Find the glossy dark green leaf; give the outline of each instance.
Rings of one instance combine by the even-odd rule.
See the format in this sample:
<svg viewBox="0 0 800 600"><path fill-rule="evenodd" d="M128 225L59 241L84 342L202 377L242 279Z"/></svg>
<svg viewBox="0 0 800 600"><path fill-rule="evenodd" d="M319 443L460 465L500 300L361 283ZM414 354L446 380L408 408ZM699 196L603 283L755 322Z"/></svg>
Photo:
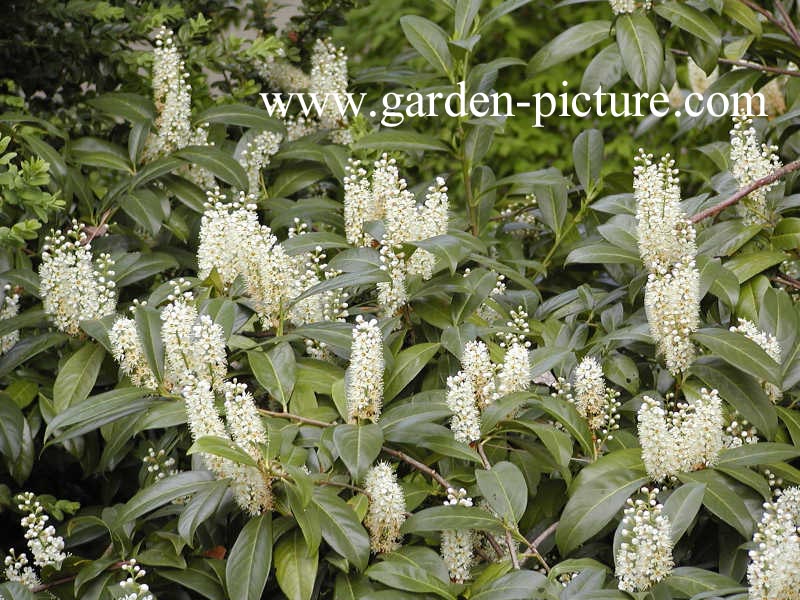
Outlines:
<svg viewBox="0 0 800 600"><path fill-rule="evenodd" d="M62 412L68 408L85 400L93 388L98 376L104 358L106 354L104 348L97 344L87 343L75 352L64 364L57 374L53 387L53 401L56 412Z"/></svg>
<svg viewBox="0 0 800 600"><path fill-rule="evenodd" d="M289 600L308 600L312 597L318 564L318 555L316 551L310 553L299 530L293 530L281 538L274 549L274 558L277 582L281 590Z"/></svg>
<svg viewBox="0 0 800 600"><path fill-rule="evenodd" d="M343 424L335 426L333 433L333 438L336 449L349 471L354 481L358 482L362 480L368 470L379 454L383 443L383 433L380 425L372 423L363 425Z"/></svg>
<svg viewBox="0 0 800 600"><path fill-rule="evenodd" d="M272 516L269 511L259 516L252 517L240 532L232 548L226 562L226 583L227 591L230 597L245 600L259 600L262 596L270 570L272 558Z"/></svg>
<svg viewBox="0 0 800 600"><path fill-rule="evenodd" d="M249 362L255 376L261 386L268 391L271 396L285 407L287 406L296 380L296 371L294 351L289 343L283 342L267 352L252 351L247 353Z"/></svg>
<svg viewBox="0 0 800 600"><path fill-rule="evenodd" d="M516 523L521 519L527 506L528 492L526 481L520 469L512 463L505 461L496 463L490 470L477 469L475 475L478 487L486 500L495 512L509 522Z"/></svg>
<svg viewBox="0 0 800 600"><path fill-rule="evenodd" d="M638 12L620 15L616 22L616 31L617 41L624 66L638 88L651 94L655 93L658 89L664 62L664 55L660 37L650 19L643 14Z"/></svg>

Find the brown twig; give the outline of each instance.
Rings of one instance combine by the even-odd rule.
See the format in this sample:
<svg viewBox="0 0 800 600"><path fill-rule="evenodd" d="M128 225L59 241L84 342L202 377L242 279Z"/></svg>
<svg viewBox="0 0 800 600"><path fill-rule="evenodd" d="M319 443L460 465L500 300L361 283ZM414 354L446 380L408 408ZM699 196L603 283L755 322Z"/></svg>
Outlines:
<svg viewBox="0 0 800 600"><path fill-rule="evenodd" d="M773 281L789 286L796 289L800 290L800 280L794 278L789 276L784 273L779 272L773 279Z"/></svg>
<svg viewBox="0 0 800 600"><path fill-rule="evenodd" d="M784 24L770 11L749 0L740 0L740 2L755 11L763 15L768 20L791 37L791 35Z"/></svg>
<svg viewBox="0 0 800 600"><path fill-rule="evenodd" d="M446 490L452 487L448 481L435 470L427 465L409 456L401 451L392 449L386 446L382 446L382 451L403 461L412 466L416 469L426 474L436 481Z"/></svg>
<svg viewBox="0 0 800 600"><path fill-rule="evenodd" d="M301 416L286 412L271 411L264 409L257 409L260 413L267 416L292 420L297 422L319 427L328 427L336 424L335 423L322 421Z"/></svg>
<svg viewBox="0 0 800 600"><path fill-rule="evenodd" d="M785 165L766 177L762 178L739 190L734 194L725 200L695 215L691 219L691 223L696 223L706 218L716 215L726 208L736 203L750 194L755 191L780 179L789 173L794 171L800 168L800 159Z"/></svg>
<svg viewBox="0 0 800 600"><path fill-rule="evenodd" d="M800 47L800 34L792 21L781 0L775 0L775 4L778 11L785 24L788 34L796 46Z"/></svg>
<svg viewBox="0 0 800 600"><path fill-rule="evenodd" d="M30 588L31 592L35 594L63 584L72 582L77 578L77 574L44 583L39 584ZM104 571L118 570L126 563L119 561L107 567Z"/></svg>
<svg viewBox="0 0 800 600"><path fill-rule="evenodd" d="M795 77L800 77L800 70L793 70L770 66L741 60L718 58L717 62L725 64L749 68L761 71ZM671 53L681 56L690 56L688 52L682 50L671 48Z"/></svg>
<svg viewBox="0 0 800 600"><path fill-rule="evenodd" d="M558 526L559 522L558 520L549 526L532 541L528 542L528 550L532 556L536 558L548 574L550 571L550 567L539 551L538 546L554 532Z"/></svg>

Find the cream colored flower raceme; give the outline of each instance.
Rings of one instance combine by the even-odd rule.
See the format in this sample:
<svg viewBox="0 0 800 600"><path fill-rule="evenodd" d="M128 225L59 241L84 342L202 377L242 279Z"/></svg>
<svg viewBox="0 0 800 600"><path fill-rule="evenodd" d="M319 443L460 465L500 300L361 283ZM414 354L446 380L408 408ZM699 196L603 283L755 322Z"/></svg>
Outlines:
<svg viewBox="0 0 800 600"><path fill-rule="evenodd" d="M636 10L638 3L634 0L609 0L609 3L615 15L625 14L634 12ZM650 10L652 7L652 0L643 0L640 5L643 10Z"/></svg>
<svg viewBox="0 0 800 600"><path fill-rule="evenodd" d="M248 193L256 195L259 194L261 183L261 173L262 169L269 165L271 157L278 152L282 138L280 134L268 130L262 132L250 141L242 152L240 158L240 163L245 170L248 178Z"/></svg>
<svg viewBox="0 0 800 600"><path fill-rule="evenodd" d="M734 117L734 125L730 132L730 148L731 170L740 187L743 188L773 173L781 166L781 162L776 153L778 147L760 143L751 119L744 117ZM766 198L768 193L778 182L773 182L752 192L744 199L738 203L737 209L744 219L745 224L769 225L771 221Z"/></svg>
<svg viewBox="0 0 800 600"><path fill-rule="evenodd" d="M653 156L642 151L637 159L638 163L634 170L634 195L637 205L637 229L639 249L643 262L650 273L645 289L645 307L650 330L660 354L664 355L668 370L675 375L687 369L695 359L695 347L689 336L699 327L699 272L695 266L696 246L694 228L680 208L680 191L673 160L667 155L657 164L653 162Z"/></svg>
<svg viewBox="0 0 800 600"><path fill-rule="evenodd" d="M645 498L628 499L621 526L621 543L615 557L616 574L619 589L630 593L645 591L671 574L674 564L672 552L673 544L670 534L671 522L663 512L663 506L657 500L658 488L651 489L644 487L639 491Z"/></svg>
<svg viewBox="0 0 800 600"><path fill-rule="evenodd" d="M713 466L717 462L719 453L723 449L725 432L721 402L717 391L702 389L698 397L692 401L665 407L655 399L645 396L638 412L638 431L644 465L649 476L656 481L662 481L682 473ZM673 398L668 396L668 402Z"/></svg>
<svg viewBox="0 0 800 600"><path fill-rule="evenodd" d="M404 493L398 482L394 470L391 465L385 462L380 462L369 470L364 480L364 488L369 498L369 507L364 523L370 534L370 540L372 551L376 553L387 553L399 549L402 538L400 531L406 517L406 506Z"/></svg>
<svg viewBox="0 0 800 600"><path fill-rule="evenodd" d="M466 372L460 370L456 375L447 377L447 386L446 403L448 408L453 414L450 426L456 441L467 444L480 440L480 412L477 405L475 387L472 380Z"/></svg>
<svg viewBox="0 0 800 600"><path fill-rule="evenodd" d="M800 600L800 488L793 487L779 492L775 501L764 503L764 511L753 538L754 548L749 551L750 562L747 571L749 586L748 600Z"/></svg>
<svg viewBox="0 0 800 600"><path fill-rule="evenodd" d="M441 555L444 563L448 570L450 579L453 583L462 584L471 578L471 568L475 561L474 548L477 538L475 530L443 530L441 536Z"/></svg>
<svg viewBox="0 0 800 600"><path fill-rule="evenodd" d="M108 254L101 254L97 259L93 259L88 237L78 222L74 222L67 234L51 232L42 251L42 262L39 268L40 288L44 311L58 329L74 337L81 333L80 322L84 320L97 319L114 313L117 299L113 268L114 262Z"/></svg>
<svg viewBox="0 0 800 600"><path fill-rule="evenodd" d="M366 320L362 315L358 315L353 329L350 362L345 378L345 390L349 422L356 422L361 419L377 422L380 415L383 398L383 382L384 360L383 338L381 330L376 319Z"/></svg>
<svg viewBox="0 0 800 600"><path fill-rule="evenodd" d="M0 303L0 320L10 319L18 315L20 295L12 291L11 286L7 284L3 289L3 297ZM19 330L15 330L0 337L0 356L6 353L13 348L19 340Z"/></svg>
<svg viewBox="0 0 800 600"><path fill-rule="evenodd" d="M128 574L128 577L120 583L120 587L126 594L119 600L154 600L147 584L139 581L146 575L146 571L138 565L136 559L131 559L122 564L120 568Z"/></svg>

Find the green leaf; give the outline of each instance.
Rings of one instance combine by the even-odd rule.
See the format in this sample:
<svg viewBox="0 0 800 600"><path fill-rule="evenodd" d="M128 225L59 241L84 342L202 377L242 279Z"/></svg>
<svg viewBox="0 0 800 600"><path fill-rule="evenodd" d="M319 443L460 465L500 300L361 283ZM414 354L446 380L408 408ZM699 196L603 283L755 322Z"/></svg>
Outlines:
<svg viewBox="0 0 800 600"><path fill-rule="evenodd" d="M466 233L454 231L450 233L436 236L423 240L411 243L411 245L428 250L438 258L441 262L449 267L451 274L455 274L459 263L466 258L473 252L484 252L484 247L477 238Z"/></svg>
<svg viewBox="0 0 800 600"><path fill-rule="evenodd" d="M428 19L414 15L407 15L400 18L400 24L407 40L434 69L441 74L450 77L453 69L453 59L448 46L448 36L443 29Z"/></svg>
<svg viewBox="0 0 800 600"><path fill-rule="evenodd" d="M654 11L660 16L675 25L707 43L718 52L721 42L721 33L712 20L694 7L673 1L669 1L654 5Z"/></svg>
<svg viewBox="0 0 800 600"><path fill-rule="evenodd" d="M369 538L352 507L335 494L327 493L323 490L316 489L313 501L319 510L320 524L323 538L334 550L353 564L358 571L363 571L367 565L370 553L370 547Z"/></svg>
<svg viewBox="0 0 800 600"><path fill-rule="evenodd" d="M461 40L465 38L470 32L476 16L482 4L482 0L458 0L456 5L454 22L455 26L455 39Z"/></svg>
<svg viewBox="0 0 800 600"><path fill-rule="evenodd" d="M757 14L751 9L739 0L724 0L723 8L723 12L726 16L740 24L757 36L761 36L763 31L761 23Z"/></svg>
<svg viewBox="0 0 800 600"><path fill-rule="evenodd" d="M702 505L706 485L702 483L686 483L674 490L664 504L664 514L669 517L671 526L670 535L674 545L676 544L690 526Z"/></svg>
<svg viewBox="0 0 800 600"><path fill-rule="evenodd" d="M384 130L370 133L362 137L356 142L351 145L354 150L380 150L390 147L394 150L409 152L438 151L445 152L449 150L448 146L440 140L429 135L412 131L396 130L387 131Z"/></svg>
<svg viewBox="0 0 800 600"><path fill-rule="evenodd" d="M6 582L0 586L0 596L6 600L35 600L35 597L28 587L18 582Z"/></svg>
<svg viewBox="0 0 800 600"><path fill-rule="evenodd" d="M424 569L404 561L392 560L391 553L385 560L370 567L366 573L368 577L391 588L401 590L435 595L448 600L456 600L456 596L450 593L448 584L437 578Z"/></svg>
<svg viewBox="0 0 800 600"><path fill-rule="evenodd" d="M162 382L164 375L164 350L161 335L161 318L160 313L156 308L140 305L134 308L134 315L138 337L145 358L150 369L155 376L157 382Z"/></svg>
<svg viewBox="0 0 800 600"><path fill-rule="evenodd" d="M207 488L215 483L215 476L209 471L185 471L177 474L168 476L137 492L118 512L116 522L120 524L128 523L176 499L185 497Z"/></svg>
<svg viewBox="0 0 800 600"><path fill-rule="evenodd" d="M50 332L35 336L21 338L6 354L0 357L0 378L12 372L15 368L24 363L53 346L67 340L67 336L63 334Z"/></svg>
<svg viewBox="0 0 800 600"><path fill-rule="evenodd" d="M60 443L79 436L129 415L141 412L154 402L153 397L148 397L146 391L138 388L122 388L93 396L78 404L70 407L63 412L58 414L50 421L45 432L46 440L58 430L63 431L48 441L48 445Z"/></svg>
<svg viewBox="0 0 800 600"><path fill-rule="evenodd" d="M318 566L318 555L316 551L310 552L300 532L295 529L282 537L274 549L274 556L277 582L281 590L289 600L311 600Z"/></svg>
<svg viewBox="0 0 800 600"><path fill-rule="evenodd" d="M680 474L679 479L683 482L700 482L706 485L703 503L714 515L737 530L746 539L751 540L755 526L754 518L763 500L748 488L712 470L702 470L693 472Z"/></svg>
<svg viewBox="0 0 800 600"><path fill-rule="evenodd" d="M294 352L289 342L282 342L268 352L252 351L247 353L248 358L254 375L261 386L276 400L281 403L285 410L288 404L296 379L296 364Z"/></svg>
<svg viewBox="0 0 800 600"><path fill-rule="evenodd" d="M800 449L790 444L763 442L753 444L746 444L739 447L722 449L716 466L722 468L764 465L791 460L800 455Z"/></svg>
<svg viewBox="0 0 800 600"><path fill-rule="evenodd" d="M187 455L198 453L203 453L226 458L236 463L253 467L258 467L258 463L247 453L229 439L217 436L209 435L211 436L203 436L196 440L186 452Z"/></svg>
<svg viewBox="0 0 800 600"><path fill-rule="evenodd" d="M88 104L109 115L122 118L132 122L152 122L155 118L155 110L151 99L147 97L136 94L128 93L114 92L105 94L88 100Z"/></svg>
<svg viewBox="0 0 800 600"><path fill-rule="evenodd" d="M575 139L573 145L573 159L577 176L586 193L590 191L599 177L602 167L604 152L604 142L601 132L595 129L589 129L581 132Z"/></svg>
<svg viewBox="0 0 800 600"><path fill-rule="evenodd" d="M377 424L358 425L350 424L342 424L335 427L333 433L333 438L336 449L355 482L361 481L372 464L380 453L383 442L383 434L381 426Z"/></svg>
<svg viewBox="0 0 800 600"><path fill-rule="evenodd" d="M503 16L529 3L532 0L505 0L491 9L481 20L478 28L478 32L481 32L491 24Z"/></svg>
<svg viewBox="0 0 800 600"><path fill-rule="evenodd" d="M578 441L585 455L590 456L594 456L594 443L592 439L592 434L588 427L586 420L578 413L574 405L560 398L548 398L543 400L537 399L534 400L534 405L538 408L544 411L551 417L563 425L567 432Z"/></svg>
<svg viewBox="0 0 800 600"><path fill-rule="evenodd" d="M9 398L0 397L0 454L10 461L16 461L18 458L22 449L23 441L23 432L25 425L25 418L19 407Z"/></svg>
<svg viewBox="0 0 800 600"><path fill-rule="evenodd" d="M403 350L396 356L393 364L384 386L384 404L388 404L392 400L414 379L431 360L440 347L440 343L420 343Z"/></svg>
<svg viewBox="0 0 800 600"><path fill-rule="evenodd" d="M401 529L401 533L427 533L453 529L472 529L493 532L502 532L502 526L498 519L485 510L477 507L467 507L458 505L452 506L447 505L428 508L413 514L406 520Z"/></svg>
<svg viewBox="0 0 800 600"><path fill-rule="evenodd" d="M520 469L512 463L503 461L496 464L489 470L477 469L475 473L476 481L481 493L495 512L509 522L517 523L522 517L527 506L528 492L526 481Z"/></svg>
<svg viewBox="0 0 800 600"><path fill-rule="evenodd" d="M565 264L577 263L594 264L636 264L640 262L640 257L638 252L628 249L624 249L606 242L597 242L588 244L584 246L576 248L569 253L565 260Z"/></svg>
<svg viewBox="0 0 800 600"><path fill-rule="evenodd" d="M544 593L548 582L546 577L539 572L528 570L521 570L508 573L493 581L476 589L470 596L470 600L526 600L532 598L546 597Z"/></svg>
<svg viewBox="0 0 800 600"><path fill-rule="evenodd" d="M241 531L232 548L226 562L225 577L229 597L244 600L259 600L265 588L272 560L272 516L269 511L259 516L251 518Z"/></svg>
<svg viewBox="0 0 800 600"><path fill-rule="evenodd" d="M188 568L184 569L173 569L163 568L158 570L159 575L165 578L191 590L210 600L228 600L217 576L212 570L211 563L207 560L194 560Z"/></svg>
<svg viewBox="0 0 800 600"><path fill-rule="evenodd" d="M769 268L781 263L789 257L784 252L766 251L759 251L745 254L740 254L726 262L724 266L734 274L739 282L741 284Z"/></svg>
<svg viewBox="0 0 800 600"><path fill-rule="evenodd" d="M536 74L564 61L609 38L612 24L605 20L598 20L578 24L563 32L548 43L535 54L528 64L528 75Z"/></svg>
<svg viewBox="0 0 800 600"><path fill-rule="evenodd" d="M212 484L195 493L179 516L177 529L178 533L187 544L192 545L195 531L201 524L218 512L226 496L229 492L229 482L225 480L217 480Z"/></svg>
<svg viewBox="0 0 800 600"><path fill-rule="evenodd" d="M664 60L663 50L661 40L650 19L639 13L620 15L616 22L617 41L624 66L639 89L651 94L656 92L660 83Z"/></svg>
<svg viewBox="0 0 800 600"><path fill-rule="evenodd" d="M86 343L67 360L59 371L53 386L53 400L55 411L59 414L68 408L85 400L93 388L98 376L105 354L105 349L98 344Z"/></svg>
<svg viewBox="0 0 800 600"><path fill-rule="evenodd" d="M693 598L712 597L717 596L705 596L706 593L719 592L725 589L729 594L747 590L735 580L727 576L695 567L677 567L670 574L665 583L669 589L678 594L683 598Z"/></svg>
<svg viewBox="0 0 800 600"><path fill-rule="evenodd" d="M132 167L126 151L120 146L99 138L89 137L84 137L72 142L69 146L70 153L76 162L83 165L106 168L128 172L132 172Z"/></svg>
<svg viewBox="0 0 800 600"><path fill-rule="evenodd" d="M282 134L286 133L285 127L280 120L267 115L264 110L240 103L233 103L210 107L194 117L193 122L198 125L208 123L220 123L259 130L267 130Z"/></svg>
<svg viewBox="0 0 800 600"><path fill-rule="evenodd" d="M191 164L195 164L207 170L223 181L241 190L248 190L248 179L241 165L228 154L212 146L188 146L173 154Z"/></svg>
<svg viewBox="0 0 800 600"><path fill-rule="evenodd" d="M740 333L718 328L704 328L692 334L693 339L707 348L715 355L725 360L728 364L760 379L779 384L778 366L775 362L759 345Z"/></svg>

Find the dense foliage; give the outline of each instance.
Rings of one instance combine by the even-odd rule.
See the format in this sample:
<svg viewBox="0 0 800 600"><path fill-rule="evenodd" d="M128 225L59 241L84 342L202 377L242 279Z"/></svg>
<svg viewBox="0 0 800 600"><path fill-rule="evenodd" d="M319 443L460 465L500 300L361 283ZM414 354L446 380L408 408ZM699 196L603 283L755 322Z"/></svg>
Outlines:
<svg viewBox="0 0 800 600"><path fill-rule="evenodd" d="M800 599L800 412L800 265L798 4L792 0L603 1L487 0L309 0L279 34L270 2L11 1L0 27L0 285L0 551L4 557L1 598L164 599L352 598L587 599ZM675 109L690 94L760 94L764 116L754 120L692 115L553 117L541 128L530 127L533 115L409 119L398 129L380 126L381 93L452 92L462 80L469 93L507 91L520 101L537 92L592 91L667 93ZM361 115L269 116L259 93L366 93Z"/></svg>

